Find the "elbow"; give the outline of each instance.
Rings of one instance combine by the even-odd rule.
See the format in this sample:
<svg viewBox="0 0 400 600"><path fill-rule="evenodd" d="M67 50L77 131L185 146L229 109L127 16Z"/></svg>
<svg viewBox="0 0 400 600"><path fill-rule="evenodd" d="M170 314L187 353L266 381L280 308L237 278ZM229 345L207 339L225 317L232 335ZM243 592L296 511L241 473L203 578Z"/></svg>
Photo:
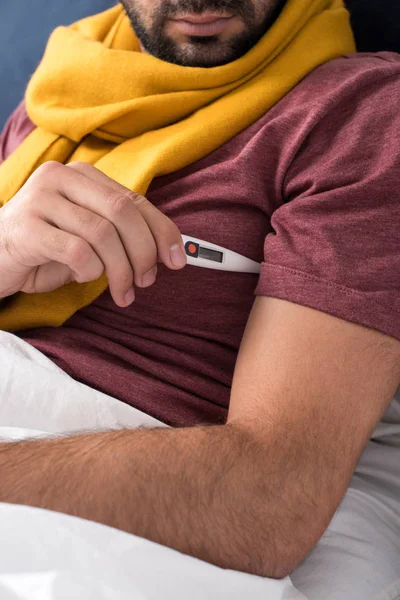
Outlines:
<svg viewBox="0 0 400 600"><path fill-rule="evenodd" d="M242 552L241 556L237 556L239 565L228 567L255 575L280 580L290 576L304 561L318 542L326 528L326 524L319 527L315 526L315 519L305 519L300 527L290 518L290 514L284 514L277 512L272 520L270 514L262 513L254 518L253 527L250 528L248 519L241 523L241 529ZM253 535L249 535L249 529L252 530ZM247 543L243 544L244 539Z"/></svg>
<svg viewBox="0 0 400 600"><path fill-rule="evenodd" d="M306 525L303 530L290 531L290 526L283 526L281 529L277 527L268 535L268 531L258 538L251 551L249 564L251 563L252 567L249 573L259 576L280 580L290 576L304 561L309 555L324 533L322 527L318 532L314 529L314 535L310 534L310 529L314 528L310 522L308 529Z"/></svg>
<svg viewBox="0 0 400 600"><path fill-rule="evenodd" d="M236 570L243 571L250 574L265 578L269 578L279 580L283 579L291 575L301 564L309 554L310 549L305 550L291 553L287 551L277 552L271 546L271 542L267 545L257 551L255 548L247 555L243 564L238 567L238 565L227 567Z"/></svg>
<svg viewBox="0 0 400 600"><path fill-rule="evenodd" d="M277 461L273 450L268 451L271 442L259 441L245 431L250 450L242 452L242 460L238 459L236 471L232 470L234 478L230 487L225 483L225 505L224 517L221 521L225 535L223 567L255 575L279 580L291 575L304 561L319 541L329 524L336 509L335 498L329 499L314 488L314 482L310 477L305 481L300 477L297 468L293 473L287 470L285 464ZM243 427L239 430L243 433Z"/></svg>
<svg viewBox="0 0 400 600"><path fill-rule="evenodd" d="M240 571L252 575L279 580L283 579L291 575L306 557L306 553L304 556L297 556L291 557L286 554L281 556L276 555L272 558L268 548L265 552L258 552L252 549L252 551L243 555L236 560L230 560L217 563L216 565L229 570Z"/></svg>
<svg viewBox="0 0 400 600"><path fill-rule="evenodd" d="M195 554L198 558L212 563L221 568L245 573L265 578L280 580L290 575L305 559L313 547L303 542L300 535L292 535L290 524L283 522L278 518L271 519L269 514L257 515L252 511L251 517L247 507L230 518L219 522L219 527L213 531L220 531L212 546L212 550L203 551Z"/></svg>
<svg viewBox="0 0 400 600"><path fill-rule="evenodd" d="M235 524L228 523L229 535L225 537L225 550L216 563L220 567L231 570L239 571L265 578L280 580L289 576L306 558L312 548L298 539L294 539L286 526L280 527L274 522L270 528L267 520L255 519L251 524L247 518L245 523L236 519Z"/></svg>
<svg viewBox="0 0 400 600"><path fill-rule="evenodd" d="M286 556L279 557L277 563L273 569L267 571L270 571L262 576L279 580L283 579L291 575L300 565L306 557L307 553L305 553L304 556L296 556L292 557Z"/></svg>
<svg viewBox="0 0 400 600"><path fill-rule="evenodd" d="M245 565L240 569L250 574L265 578L269 578L279 580L283 579L291 575L307 556L308 552L300 553L291 555L287 552L277 553L271 551L271 544L269 547L265 547L258 552L253 549L247 560Z"/></svg>

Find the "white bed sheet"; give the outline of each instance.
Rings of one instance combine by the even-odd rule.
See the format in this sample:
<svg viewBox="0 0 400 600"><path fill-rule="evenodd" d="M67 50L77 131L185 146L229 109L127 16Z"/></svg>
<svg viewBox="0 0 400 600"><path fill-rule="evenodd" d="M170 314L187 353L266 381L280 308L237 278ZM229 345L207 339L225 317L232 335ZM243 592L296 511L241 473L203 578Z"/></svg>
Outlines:
<svg viewBox="0 0 400 600"><path fill-rule="evenodd" d="M29 507L0 504L0 600L188 600L305 600L304 596L294 588L289 578L278 581L221 569L146 540L99 524L52 512ZM154 419L112 398L74 381L41 353L15 336L0 331L0 439L16 439L140 426L155 427L163 425Z"/></svg>

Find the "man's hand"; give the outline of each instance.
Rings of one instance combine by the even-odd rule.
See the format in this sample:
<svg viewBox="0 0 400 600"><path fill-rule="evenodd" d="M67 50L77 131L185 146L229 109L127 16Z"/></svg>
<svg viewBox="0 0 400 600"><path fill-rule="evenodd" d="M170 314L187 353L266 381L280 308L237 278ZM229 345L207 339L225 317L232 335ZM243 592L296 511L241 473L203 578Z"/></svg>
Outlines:
<svg viewBox="0 0 400 600"><path fill-rule="evenodd" d="M175 270L186 265L186 256L180 232L176 225L144 197L130 191L109 178L94 167L84 163L72 163L66 166L56 162L48 162L38 168L14 198L0 209L0 299L18 292L35 293L51 291L73 281L82 283L96 280L106 271L112 296L118 306L125 307L134 300L133 282L140 287L148 287L155 282L158 261Z"/></svg>

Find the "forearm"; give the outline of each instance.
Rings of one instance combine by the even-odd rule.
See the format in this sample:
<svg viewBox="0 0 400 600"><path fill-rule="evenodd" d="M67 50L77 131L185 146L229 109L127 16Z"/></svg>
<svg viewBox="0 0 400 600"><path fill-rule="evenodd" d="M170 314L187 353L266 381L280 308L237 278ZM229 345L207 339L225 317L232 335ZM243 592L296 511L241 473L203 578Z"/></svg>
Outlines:
<svg viewBox="0 0 400 600"><path fill-rule="evenodd" d="M252 438L239 429L229 426L171 430L118 431L50 440L0 444L0 501L41 507L100 522L157 542L223 567L272 576L279 572L273 538L265 535L266 528L262 526L267 502L260 502L260 481L266 481L261 469L260 452Z"/></svg>

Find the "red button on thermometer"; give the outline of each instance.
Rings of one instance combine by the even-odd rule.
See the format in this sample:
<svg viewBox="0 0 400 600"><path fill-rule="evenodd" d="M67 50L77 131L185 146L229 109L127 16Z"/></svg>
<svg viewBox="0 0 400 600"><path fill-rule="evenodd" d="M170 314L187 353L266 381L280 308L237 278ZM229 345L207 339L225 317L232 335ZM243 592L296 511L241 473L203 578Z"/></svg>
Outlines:
<svg viewBox="0 0 400 600"><path fill-rule="evenodd" d="M183 242L186 250L188 264L200 267L219 270L236 272L251 273L260 273L261 267L260 263L256 262L237 253L217 245L195 238L184 235L182 235Z"/></svg>

